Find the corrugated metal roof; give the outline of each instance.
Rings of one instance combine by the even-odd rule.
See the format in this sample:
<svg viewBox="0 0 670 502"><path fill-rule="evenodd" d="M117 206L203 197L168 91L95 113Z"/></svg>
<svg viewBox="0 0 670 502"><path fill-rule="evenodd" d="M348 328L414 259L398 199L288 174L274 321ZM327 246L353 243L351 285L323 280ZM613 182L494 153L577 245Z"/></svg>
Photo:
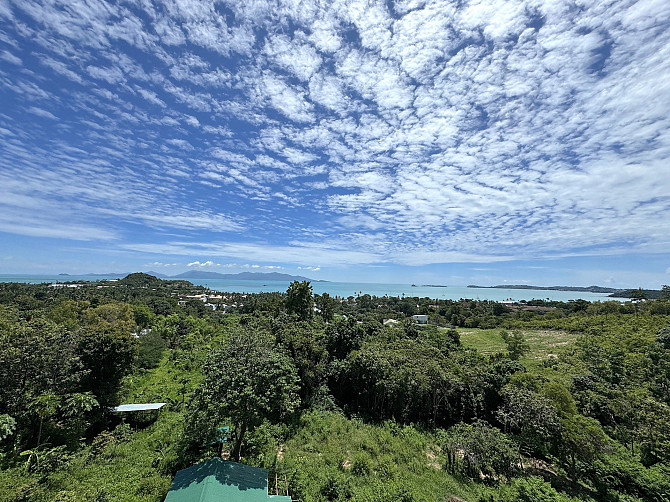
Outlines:
<svg viewBox="0 0 670 502"><path fill-rule="evenodd" d="M268 470L215 458L177 472L167 496L164 502L289 502L292 498L286 497L269 496L267 492L268 484Z"/></svg>
<svg viewBox="0 0 670 502"><path fill-rule="evenodd" d="M110 410L113 412L127 412L138 411L155 410L159 409L167 403L140 403L138 404L126 404L115 407Z"/></svg>

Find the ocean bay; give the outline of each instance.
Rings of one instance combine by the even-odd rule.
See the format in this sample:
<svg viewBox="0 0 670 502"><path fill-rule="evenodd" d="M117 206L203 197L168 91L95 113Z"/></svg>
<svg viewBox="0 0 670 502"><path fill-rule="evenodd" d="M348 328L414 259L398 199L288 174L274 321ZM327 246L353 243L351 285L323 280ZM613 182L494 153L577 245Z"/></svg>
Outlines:
<svg viewBox="0 0 670 502"><path fill-rule="evenodd" d="M516 301L538 299L560 301L565 301L581 299L589 301L599 301L618 300L603 293L595 293L579 291L535 290L522 289L476 288L461 286L433 286L401 284L333 282L311 282L314 294L328 293L332 297L346 297L367 294L374 296L423 297L445 300L467 299L501 301L509 300ZM203 286L216 291L240 293L285 292L289 285L290 281L270 281L211 279L185 279L195 285ZM76 281L100 281L118 279L124 276L66 275L0 275L0 282L41 283L66 283Z"/></svg>

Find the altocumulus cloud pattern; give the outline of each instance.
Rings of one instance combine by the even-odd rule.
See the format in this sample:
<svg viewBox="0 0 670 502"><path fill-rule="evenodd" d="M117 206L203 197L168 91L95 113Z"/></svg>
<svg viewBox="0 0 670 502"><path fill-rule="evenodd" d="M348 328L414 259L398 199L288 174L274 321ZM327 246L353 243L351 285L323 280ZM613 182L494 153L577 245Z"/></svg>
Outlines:
<svg viewBox="0 0 670 502"><path fill-rule="evenodd" d="M226 256L300 263L376 263L420 264L576 255L658 252L668 250L670 201L670 1L616 1L320 1L68 0L0 0L0 232L49 238L110 243L122 250L190 256Z"/></svg>

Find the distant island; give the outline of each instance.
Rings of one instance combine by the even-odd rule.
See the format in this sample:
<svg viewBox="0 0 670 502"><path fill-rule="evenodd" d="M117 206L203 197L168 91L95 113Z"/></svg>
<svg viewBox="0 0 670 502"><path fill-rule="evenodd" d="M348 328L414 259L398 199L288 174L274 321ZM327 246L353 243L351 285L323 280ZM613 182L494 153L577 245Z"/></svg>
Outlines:
<svg viewBox="0 0 670 502"><path fill-rule="evenodd" d="M438 288L447 287L446 285L442 285L428 284L423 284L422 287L429 287Z"/></svg>
<svg viewBox="0 0 670 502"><path fill-rule="evenodd" d="M623 290L620 287L619 289L596 286L583 287L563 286L544 286L522 285L500 285L490 286L468 285L467 288L496 289L512 289L535 290L569 291L600 293L615 293Z"/></svg>
<svg viewBox="0 0 670 502"><path fill-rule="evenodd" d="M582 287L566 286L544 286L522 285L502 285L490 286L468 285L467 288L496 289L512 289L535 290L565 291L599 293L608 294L608 297L615 298L638 298L642 292L642 298L653 299L657 299L663 296L663 290L657 290L634 288L612 288L597 286Z"/></svg>

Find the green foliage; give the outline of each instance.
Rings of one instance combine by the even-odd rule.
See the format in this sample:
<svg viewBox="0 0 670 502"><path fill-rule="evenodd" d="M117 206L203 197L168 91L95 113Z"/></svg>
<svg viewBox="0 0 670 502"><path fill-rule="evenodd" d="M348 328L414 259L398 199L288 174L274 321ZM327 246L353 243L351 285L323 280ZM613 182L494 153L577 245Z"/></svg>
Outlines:
<svg viewBox="0 0 670 502"><path fill-rule="evenodd" d="M308 502L314 502L326 500L387 502L400 500L442 502L450 495L456 494L468 500L475 500L475 491L470 481L460 481L442 470L445 461L441 451L439 437L429 432L391 422L368 424L346 418L340 414L311 412L303 415L295 434L286 443L282 459L277 462L278 471L288 475L292 498Z"/></svg>
<svg viewBox="0 0 670 502"><path fill-rule="evenodd" d="M670 491L670 469L666 466L655 466L651 468L645 468L629 452L622 448L618 448L615 452L605 455L588 465L585 471L602 498L612 497L618 492L629 493L646 501L662 502L667 500L667 496Z"/></svg>
<svg viewBox="0 0 670 502"><path fill-rule="evenodd" d="M137 325L138 329L146 329L150 327L153 323L155 316L152 310L146 305L141 304L139 305L133 305L132 307L134 315L135 324Z"/></svg>
<svg viewBox="0 0 670 502"><path fill-rule="evenodd" d="M78 351L76 336L49 321L40 318L29 321L22 321L8 330L0 333L0 412L8 413L17 418L27 412L29 402L35 396L43 394L64 394L77 388L84 374Z"/></svg>
<svg viewBox="0 0 670 502"><path fill-rule="evenodd" d="M292 412L299 404L297 372L291 360L282 352L273 348L269 337L260 332L250 331L234 332L228 342L220 349L213 353L203 367L204 381L197 390L190 406L189 430L191 445L208 444L217 425L229 419L233 427L234 444L232 453L235 458L240 458L245 433L260 425L265 420L278 420Z"/></svg>
<svg viewBox="0 0 670 502"><path fill-rule="evenodd" d="M291 314L297 315L299 319L304 321L312 318L313 312L314 301L312 293L312 287L308 281L294 281L290 284L286 294L286 301L285 299L286 310Z"/></svg>
<svg viewBox="0 0 670 502"><path fill-rule="evenodd" d="M509 486L502 486L497 489L495 494L489 494L480 497L479 502L569 502L578 500L561 493L554 489L551 484L538 477L529 477L513 479Z"/></svg>
<svg viewBox="0 0 670 502"><path fill-rule="evenodd" d="M67 451L65 445L52 448L28 450L21 452L20 456L25 458L24 468L29 473L47 475L60 469L67 465L72 459L71 453Z"/></svg>
<svg viewBox="0 0 670 502"><path fill-rule="evenodd" d="M506 435L497 429L482 421L478 421L471 424L459 424L449 429L443 449L447 452L447 468L452 472L462 472L473 478L481 477L492 480L501 475L509 477L516 475L519 469L519 450L515 443Z"/></svg>
<svg viewBox="0 0 670 502"><path fill-rule="evenodd" d="M2 414L0 417L0 442L1 442L13 434L16 429L16 422L14 418L6 414Z"/></svg>
<svg viewBox="0 0 670 502"><path fill-rule="evenodd" d="M576 414L577 412L575 401L570 392L565 386L558 382L552 381L554 382L547 382L542 389L542 394L549 399L562 417L568 417Z"/></svg>
<svg viewBox="0 0 670 502"><path fill-rule="evenodd" d="M575 481L583 476L587 465L603 457L611 448L610 441L597 420L577 414L562 420L563 431L561 444L562 448L562 463Z"/></svg>
<svg viewBox="0 0 670 502"><path fill-rule="evenodd" d="M647 368L646 375L652 386L651 390L658 399L669 405L670 405L670 326L658 331L656 342L651 346L647 356L649 360L649 364Z"/></svg>
<svg viewBox="0 0 670 502"><path fill-rule="evenodd" d="M323 294L319 295L315 295L314 300L315 300L315 304L320 313L323 320L328 322L333 320L335 307L334 299L331 298L329 294L324 292Z"/></svg>
<svg viewBox="0 0 670 502"><path fill-rule="evenodd" d="M511 334L505 330L501 330L500 334L507 346L507 348L510 359L517 361L530 351L530 346L522 332L517 330L513 331Z"/></svg>
<svg viewBox="0 0 670 502"><path fill-rule="evenodd" d="M502 389L503 403L496 415L498 419L503 425L504 431L513 434L524 453L529 456L547 457L552 445L557 445L561 427L557 409L553 406L549 400L541 395L530 390L509 385Z"/></svg>
<svg viewBox="0 0 670 502"><path fill-rule="evenodd" d="M365 330L362 324L358 324L355 318L340 318L334 323L330 324L326 329L326 348L331 358L342 360L352 351L360 348L366 336Z"/></svg>
<svg viewBox="0 0 670 502"><path fill-rule="evenodd" d="M311 403L316 393L326 382L328 371L328 355L325 338L320 332L315 332L311 325L305 322L298 323L275 321L273 328L277 345L285 349L295 365L300 381L300 398L305 403Z"/></svg>
<svg viewBox="0 0 670 502"><path fill-rule="evenodd" d="M375 297L361 294L343 300L312 294L308 285L297 283L291 303L284 294L228 295L236 313L203 310L201 302L177 307L177 297L206 291L183 281L161 281L139 275L101 289L83 282L81 288L49 288L43 285L0 284L0 500L27 500L160 502L164 498L175 470L216 453L209 440L216 425L232 424L233 458L243 454L246 462L271 468L287 476L292 496L304 500L403 501L487 500L578 500L633 502L667 500L670 458L670 376L670 302L666 299L631 302L530 302L514 311L494 302ZM101 405L119 402L168 402L155 421L130 417L122 424ZM426 314L435 326L418 328L404 316ZM382 319L399 319L399 327L382 327ZM529 474L541 473L551 484ZM313 302L321 314L313 318Z"/></svg>
<svg viewBox="0 0 670 502"><path fill-rule="evenodd" d="M144 273L132 273L119 280L117 284L133 288L149 288L156 287L161 285L163 281L162 281L154 276Z"/></svg>
<svg viewBox="0 0 670 502"><path fill-rule="evenodd" d="M136 363L139 368L150 369L156 367L159 363L167 346L166 342L158 332L150 331L149 332L140 334L139 340L138 353Z"/></svg>

